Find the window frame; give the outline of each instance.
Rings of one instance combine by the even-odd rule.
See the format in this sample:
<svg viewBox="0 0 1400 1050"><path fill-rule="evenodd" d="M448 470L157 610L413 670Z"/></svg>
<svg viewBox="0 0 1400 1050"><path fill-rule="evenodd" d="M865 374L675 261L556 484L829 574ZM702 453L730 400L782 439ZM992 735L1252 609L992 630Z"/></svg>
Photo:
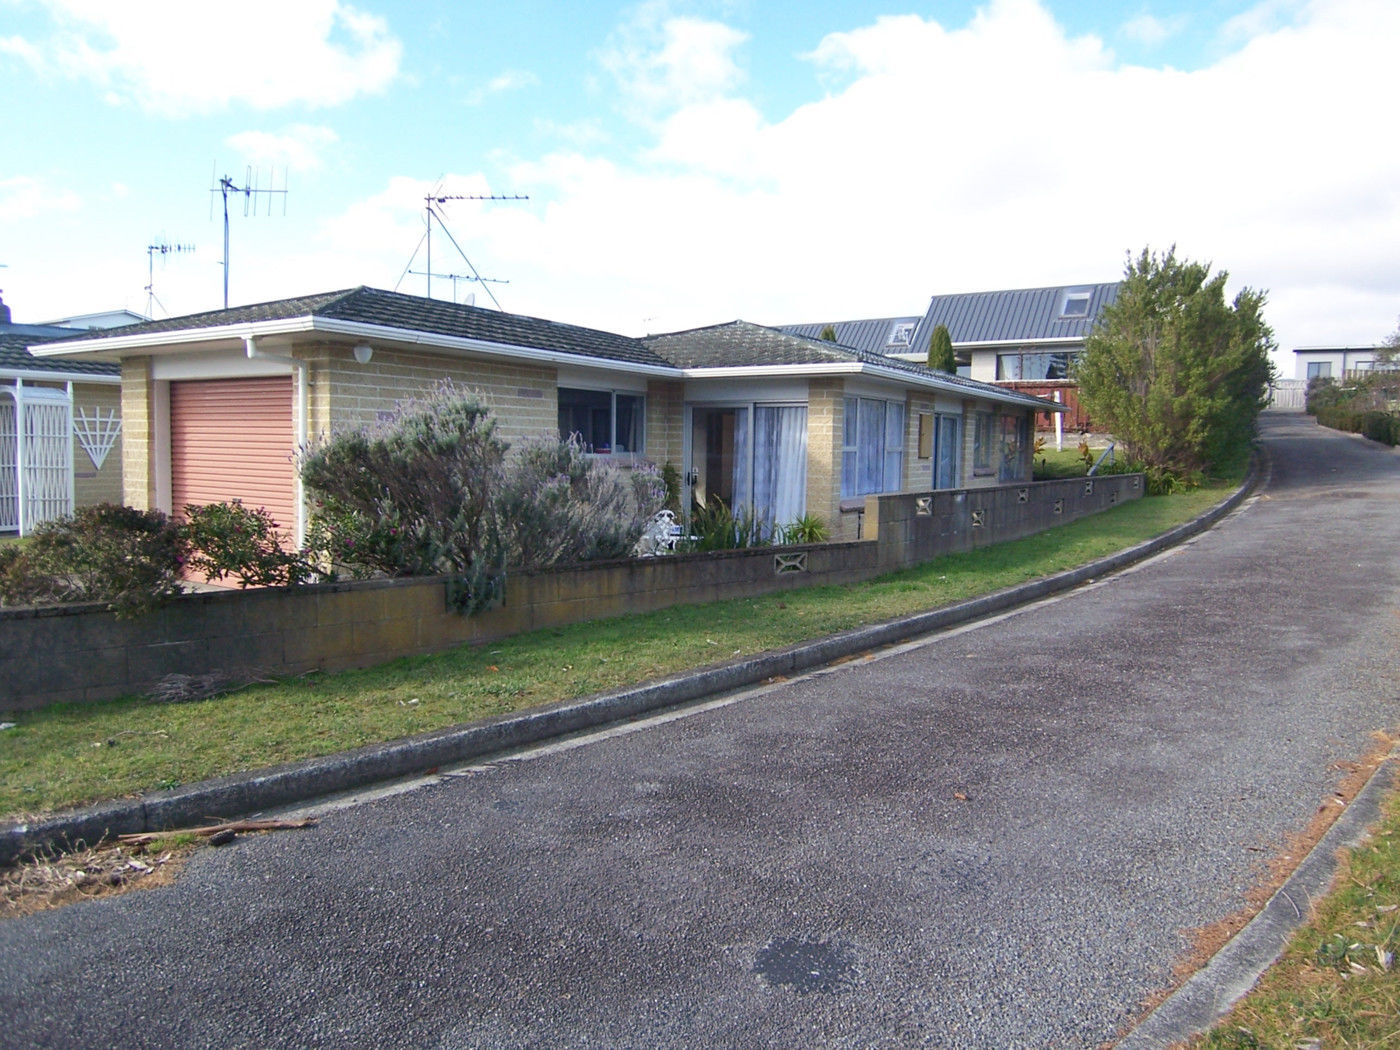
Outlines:
<svg viewBox="0 0 1400 1050"><path fill-rule="evenodd" d="M1310 380L1316 378L1332 378L1332 368L1333 362L1329 360L1306 362L1306 378Z"/></svg>
<svg viewBox="0 0 1400 1050"><path fill-rule="evenodd" d="M887 345L894 347L910 347L912 340L916 324L908 322L898 322L893 325L888 338Z"/></svg>
<svg viewBox="0 0 1400 1050"><path fill-rule="evenodd" d="M1083 319L1089 316L1092 299L1092 290L1072 289L1066 291L1061 304L1060 317L1070 319ZM1071 309L1072 306L1082 306L1082 309Z"/></svg>
<svg viewBox="0 0 1400 1050"><path fill-rule="evenodd" d="M843 396L843 423L840 489L841 499L854 499L869 495L901 491L903 487L909 414L905 401L850 394ZM878 466L879 486L871 489L866 482L870 470ZM878 427L875 420L862 418L876 411L877 404L879 413ZM863 421L865 434L871 439L865 445L861 442ZM897 441L892 443L891 427L897 428ZM898 412L898 421L892 420L891 409Z"/></svg>
<svg viewBox="0 0 1400 1050"><path fill-rule="evenodd" d="M642 455L646 446L646 395L641 392L600 387L568 386L556 386L556 428L561 440L567 440L578 433L588 455L631 459ZM575 429L565 434L562 416L564 409L563 396L566 391L591 395L607 395L609 399L608 442L605 450L597 451L597 441L586 440L597 435L586 435ZM618 440L619 398L630 399L636 403L633 409L635 424L633 428L638 436L634 446L622 451L617 451Z"/></svg>
<svg viewBox="0 0 1400 1050"><path fill-rule="evenodd" d="M974 411L973 428L973 468L972 473L974 477L989 476L997 473L997 465L994 461L993 454L997 436L996 413L990 410L979 409Z"/></svg>

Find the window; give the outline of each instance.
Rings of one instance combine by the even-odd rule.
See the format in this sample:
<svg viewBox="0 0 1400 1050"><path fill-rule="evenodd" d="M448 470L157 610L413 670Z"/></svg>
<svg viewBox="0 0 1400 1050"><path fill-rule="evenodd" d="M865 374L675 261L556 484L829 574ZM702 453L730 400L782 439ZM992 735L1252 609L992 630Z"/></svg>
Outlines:
<svg viewBox="0 0 1400 1050"><path fill-rule="evenodd" d="M1074 354L1066 352L1004 353L997 355L996 380L1067 380Z"/></svg>
<svg viewBox="0 0 1400 1050"><path fill-rule="evenodd" d="M1310 379L1322 377L1325 378L1331 377L1332 373L1332 363L1328 361L1307 362L1307 378Z"/></svg>
<svg viewBox="0 0 1400 1050"><path fill-rule="evenodd" d="M1091 290L1071 289L1066 292L1060 315L1066 318L1088 317L1091 297Z"/></svg>
<svg viewBox="0 0 1400 1050"><path fill-rule="evenodd" d="M1093 296L1093 288L1064 288L1064 300L1060 302L1060 318L1086 318L1089 314L1089 301Z"/></svg>
<svg viewBox="0 0 1400 1050"><path fill-rule="evenodd" d="M975 412L974 422L973 475L987 475L993 473L995 469L994 453L995 439L995 416L990 412Z"/></svg>
<svg viewBox="0 0 1400 1050"><path fill-rule="evenodd" d="M902 486L905 420L905 407L903 403L866 398L846 397L843 436L841 494L843 500L874 493L898 491Z"/></svg>
<svg viewBox="0 0 1400 1050"><path fill-rule="evenodd" d="M892 327L887 346L908 347L912 338L914 327L913 323L897 323Z"/></svg>
<svg viewBox="0 0 1400 1050"><path fill-rule="evenodd" d="M1028 434L1028 418L1024 415L1001 415L1000 420L1000 451L999 480L1005 482L1022 480L1022 454L1027 442Z"/></svg>
<svg viewBox="0 0 1400 1050"><path fill-rule="evenodd" d="M576 434L589 452L600 454L642 452L643 446L644 396L637 394L559 387L558 392L558 416L560 437L566 439Z"/></svg>

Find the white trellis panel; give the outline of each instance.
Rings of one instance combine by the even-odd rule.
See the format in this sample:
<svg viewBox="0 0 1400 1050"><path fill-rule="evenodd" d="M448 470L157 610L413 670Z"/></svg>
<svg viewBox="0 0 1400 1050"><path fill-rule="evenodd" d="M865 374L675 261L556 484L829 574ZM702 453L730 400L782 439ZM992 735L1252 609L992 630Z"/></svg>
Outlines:
<svg viewBox="0 0 1400 1050"><path fill-rule="evenodd" d="M18 444L17 407L14 398L0 397L0 532L19 530L18 467Z"/></svg>
<svg viewBox="0 0 1400 1050"><path fill-rule="evenodd" d="M23 536L41 522L72 513L74 504L72 402L69 392L50 388L28 387L18 382L14 388L0 391L10 397L8 412L0 411L0 529L17 529Z"/></svg>

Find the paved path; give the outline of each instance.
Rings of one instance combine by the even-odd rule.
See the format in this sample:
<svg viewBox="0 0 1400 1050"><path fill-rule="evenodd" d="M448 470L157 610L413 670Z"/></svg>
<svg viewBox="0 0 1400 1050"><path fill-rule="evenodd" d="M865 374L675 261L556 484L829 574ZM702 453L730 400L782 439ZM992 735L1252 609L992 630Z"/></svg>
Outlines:
<svg viewBox="0 0 1400 1050"><path fill-rule="evenodd" d="M17 1046L810 1047L1098 1047L1134 1016L1140 1000L1166 983L1189 930L1236 911L1267 853L1304 827L1374 730L1399 724L1400 456L1287 415L1265 420L1275 473L1264 495L1185 548L1051 603L706 709L485 766L459 778L329 815L316 830L261 837L201 854L178 884L0 925L0 1044Z"/></svg>

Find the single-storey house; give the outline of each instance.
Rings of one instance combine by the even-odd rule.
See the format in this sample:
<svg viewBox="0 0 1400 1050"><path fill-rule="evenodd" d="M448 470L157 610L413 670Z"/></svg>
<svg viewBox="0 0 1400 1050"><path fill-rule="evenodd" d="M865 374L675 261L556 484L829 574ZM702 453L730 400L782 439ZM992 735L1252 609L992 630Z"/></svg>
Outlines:
<svg viewBox="0 0 1400 1050"><path fill-rule="evenodd" d="M1295 379L1307 381L1316 378L1331 378L1339 381L1355 373L1363 373L1386 367L1385 363L1377 360L1379 348L1375 346L1364 347L1298 348L1293 351L1295 355Z"/></svg>
<svg viewBox="0 0 1400 1050"><path fill-rule="evenodd" d="M986 485L1030 479L1032 417L1054 407L1028 394L929 370L907 362L741 322L643 338L361 287L157 321L33 347L37 356L120 362L124 435L122 450L124 499L133 506L165 509L235 498L268 508L279 522L303 531L307 512L292 462L294 448L335 428L375 421L444 378L480 393L493 408L507 441L548 434L579 434L593 451L620 464L674 464L683 477L687 504L718 496L729 504L750 506L780 525L805 513L822 518L837 537L855 538L867 493Z"/></svg>
<svg viewBox="0 0 1400 1050"><path fill-rule="evenodd" d="M78 329L51 324L13 324L9 307L0 301L0 533L27 533L37 523L72 512L74 508L107 501L120 501L122 494L120 439L120 374L116 364L90 360L37 359L28 348L79 334Z"/></svg>

